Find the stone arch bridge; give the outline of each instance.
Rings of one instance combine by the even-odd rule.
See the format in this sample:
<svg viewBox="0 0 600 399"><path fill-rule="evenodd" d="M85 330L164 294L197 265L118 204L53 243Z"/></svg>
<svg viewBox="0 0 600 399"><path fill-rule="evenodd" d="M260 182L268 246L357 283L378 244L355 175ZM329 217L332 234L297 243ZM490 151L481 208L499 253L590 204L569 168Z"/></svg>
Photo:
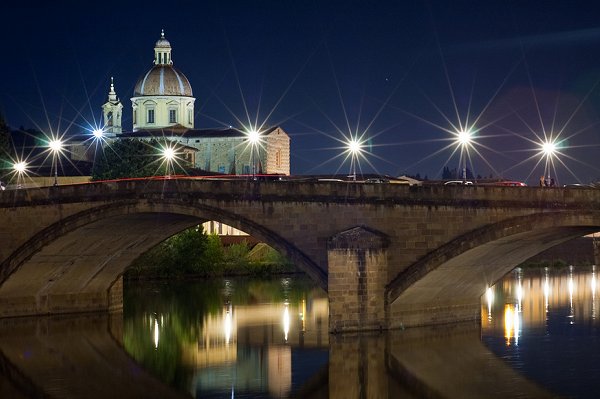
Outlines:
<svg viewBox="0 0 600 399"><path fill-rule="evenodd" d="M263 182L228 180L165 179L106 182L0 192L0 317L114 310L122 307L122 274L135 258L173 234L207 220L217 220L247 232L286 254L328 292L330 307L330 331L385 329L480 319L480 296L485 290L522 261L559 243L600 230L600 189L546 189L542 188L433 186L411 187L397 185L336 182Z"/></svg>

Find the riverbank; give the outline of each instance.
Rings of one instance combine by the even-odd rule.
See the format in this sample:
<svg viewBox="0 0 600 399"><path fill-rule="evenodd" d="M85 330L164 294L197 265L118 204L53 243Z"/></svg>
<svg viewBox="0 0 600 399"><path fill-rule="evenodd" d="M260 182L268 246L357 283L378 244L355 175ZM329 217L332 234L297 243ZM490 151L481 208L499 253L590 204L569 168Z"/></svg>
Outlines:
<svg viewBox="0 0 600 399"><path fill-rule="evenodd" d="M577 238L551 248L527 260L518 266L522 268L565 268L570 266L581 267L589 267L599 263L594 251L594 241L592 237L586 236Z"/></svg>

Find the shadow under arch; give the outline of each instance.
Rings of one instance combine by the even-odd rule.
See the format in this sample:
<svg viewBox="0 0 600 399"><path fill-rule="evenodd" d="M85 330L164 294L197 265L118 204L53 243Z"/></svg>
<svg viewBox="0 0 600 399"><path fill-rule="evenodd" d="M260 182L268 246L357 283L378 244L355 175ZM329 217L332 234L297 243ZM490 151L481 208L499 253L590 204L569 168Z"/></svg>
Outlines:
<svg viewBox="0 0 600 399"><path fill-rule="evenodd" d="M207 220L218 220L236 227L251 234L290 256L293 261L323 288L328 284L326 274L306 254L279 235L240 215L201 205L191 205L170 199L162 201L134 200L125 200L105 206L95 207L68 217L40 231L15 251L0 267L2 282L0 286L0 301L8 304L0 316L22 315L18 309L12 309L11 303L18 302L20 307L29 309L22 314L37 314L54 313L47 304L51 297L60 297L69 302L78 302L77 294L103 293L104 299L100 296L94 299L93 309L81 309L85 311L106 308L106 297L129 265L144 252L176 233Z"/></svg>
<svg viewBox="0 0 600 399"><path fill-rule="evenodd" d="M417 303L442 304L449 300L465 303L478 301L486 289L519 264L531 257L549 248L577 237L600 231L600 212L565 211L567 212L540 213L508 219L464 234L431 252L396 276L386 287L386 299L389 304L411 305Z"/></svg>

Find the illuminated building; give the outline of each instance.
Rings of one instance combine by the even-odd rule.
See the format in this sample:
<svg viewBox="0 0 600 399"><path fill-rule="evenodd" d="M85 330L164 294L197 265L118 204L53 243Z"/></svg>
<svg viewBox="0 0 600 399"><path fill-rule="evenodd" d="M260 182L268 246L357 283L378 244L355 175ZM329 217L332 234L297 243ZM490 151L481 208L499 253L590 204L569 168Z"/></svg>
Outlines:
<svg viewBox="0 0 600 399"><path fill-rule="evenodd" d="M103 106L103 127L107 137L112 139L129 138L145 140L156 139L166 139L175 141L187 148L194 148L196 152L193 157L193 167L207 171L228 174L252 174L256 173L289 175L290 171L290 138L284 130L278 126L252 131L230 127L210 129L194 129L194 98L191 84L185 75L173 66L172 47L162 31L161 38L155 43L153 66L137 80L131 100L133 125L131 131L123 131L122 122L122 105L117 96L112 78L107 101Z"/></svg>

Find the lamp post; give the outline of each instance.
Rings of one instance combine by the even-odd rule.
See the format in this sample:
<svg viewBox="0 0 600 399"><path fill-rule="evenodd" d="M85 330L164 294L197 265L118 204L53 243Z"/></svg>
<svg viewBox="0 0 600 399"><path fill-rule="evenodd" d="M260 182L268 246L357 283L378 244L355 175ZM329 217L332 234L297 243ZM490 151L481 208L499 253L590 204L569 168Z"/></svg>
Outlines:
<svg viewBox="0 0 600 399"><path fill-rule="evenodd" d="M551 140L545 140L541 145L541 149L542 153L545 158L544 173L544 180L547 175L547 180L545 180L545 185L551 185L550 166L551 161L557 150L557 146L555 141Z"/></svg>
<svg viewBox="0 0 600 399"><path fill-rule="evenodd" d="M26 172L27 168L27 163L24 161L18 161L13 164L13 169L17 177L17 188L21 188L21 181L23 176Z"/></svg>
<svg viewBox="0 0 600 399"><path fill-rule="evenodd" d="M258 144L260 140L260 133L253 129L247 132L248 139L250 143L251 159L252 179L254 180L256 176L256 171L255 152L255 148Z"/></svg>
<svg viewBox="0 0 600 399"><path fill-rule="evenodd" d="M358 154L360 153L361 149L361 144L358 140L354 139L351 139L348 143L348 151L350 152L351 158L351 174L353 181L356 181L356 164L358 160Z"/></svg>
<svg viewBox="0 0 600 399"><path fill-rule="evenodd" d="M468 130L462 130L458 132L457 139L458 143L461 147L462 169L462 177L464 183L467 179L467 168L466 163L467 153L467 149L472 139L472 131Z"/></svg>
<svg viewBox="0 0 600 399"><path fill-rule="evenodd" d="M166 163L166 176L170 176L170 170L171 164L176 155L175 153L175 149L172 147L168 146L162 149L162 155Z"/></svg>
<svg viewBox="0 0 600 399"><path fill-rule="evenodd" d="M49 142L49 147L52 152L53 161L54 177L54 186L58 186L58 182L57 175L58 177L57 168L57 163L58 157L63 147L63 142L59 139L54 139Z"/></svg>

